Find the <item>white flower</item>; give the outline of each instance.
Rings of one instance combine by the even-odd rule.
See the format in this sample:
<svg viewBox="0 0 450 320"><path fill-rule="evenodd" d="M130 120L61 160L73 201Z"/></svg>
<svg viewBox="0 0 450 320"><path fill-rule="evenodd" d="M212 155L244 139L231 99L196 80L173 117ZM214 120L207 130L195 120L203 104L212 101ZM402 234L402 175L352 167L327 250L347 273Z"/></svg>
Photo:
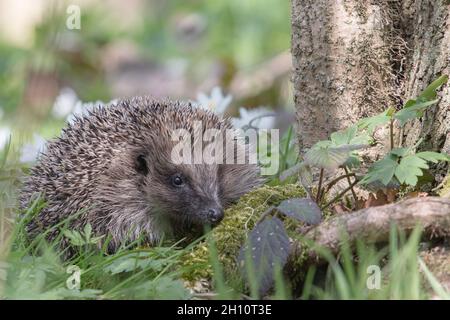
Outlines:
<svg viewBox="0 0 450 320"><path fill-rule="evenodd" d="M248 109L241 107L239 110L239 118L232 118L232 122L235 128L242 128L249 125L252 121L252 126L261 129L269 129L274 128L275 123L275 119L274 112L269 109L265 107L260 107L253 109Z"/></svg>
<svg viewBox="0 0 450 320"><path fill-rule="evenodd" d="M201 108L213 111L217 114L223 114L232 101L232 96L230 95L224 96L220 87L214 87L211 92L211 96L207 96L206 94L202 93L198 93L196 104Z"/></svg>
<svg viewBox="0 0 450 320"><path fill-rule="evenodd" d="M57 118L65 118L68 123L72 124L76 116L81 116L85 115L95 107L101 105L105 105L104 101L88 102L83 102L79 100L77 94L73 89L69 88L63 88L58 96L55 101L52 111L53 116ZM114 103L114 100L108 103Z"/></svg>
<svg viewBox="0 0 450 320"><path fill-rule="evenodd" d="M0 127L0 150L1 150L5 147L9 140L11 135L11 132L10 128L6 127L2 127L1 129Z"/></svg>
<svg viewBox="0 0 450 320"><path fill-rule="evenodd" d="M20 162L23 163L28 163L36 161L37 158L39 154L45 150L45 146L46 140L42 137L39 135L35 133L33 136L32 142L24 144L21 149Z"/></svg>
<svg viewBox="0 0 450 320"><path fill-rule="evenodd" d="M71 113L72 113L74 109L77 102L79 101L77 95L73 89L65 87L60 92L60 93L56 99L52 109L52 115L55 117L60 119L65 118Z"/></svg>

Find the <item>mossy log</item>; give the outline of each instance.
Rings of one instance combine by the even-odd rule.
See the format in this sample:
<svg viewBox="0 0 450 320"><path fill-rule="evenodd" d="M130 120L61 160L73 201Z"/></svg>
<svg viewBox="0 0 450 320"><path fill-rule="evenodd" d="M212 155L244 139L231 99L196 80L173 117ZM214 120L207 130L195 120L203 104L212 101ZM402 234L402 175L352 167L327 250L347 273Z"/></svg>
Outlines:
<svg viewBox="0 0 450 320"><path fill-rule="evenodd" d="M429 238L438 237L445 237L450 235L450 199L435 197L418 197L391 204L364 209L332 218L311 229L304 234L305 239L314 241L315 244L326 248L336 255L339 251L341 240L341 235L344 233L351 244L358 239L370 243L386 242L389 238L389 234L392 224L395 224L397 228L406 232L411 231L417 226L421 226L425 237ZM308 261L319 261L320 259L313 249L308 252Z"/></svg>
<svg viewBox="0 0 450 320"><path fill-rule="evenodd" d="M430 238L450 235L450 199L435 197L424 197L411 199L392 204L364 209L352 213L335 216L326 216L322 223L313 227L299 226L295 221L285 220L286 228L293 242L293 250L290 257L287 270L289 278L299 279L311 264L320 264L324 262L317 253L309 244L313 241L316 245L324 247L336 255L339 251L342 234L347 234L346 239L352 243L358 239L371 243L384 242L388 240L391 226L394 222L400 230L410 231L418 225L423 227L424 235ZM211 239L217 250L217 257L222 266L225 277L229 282L240 279L236 259L238 253L248 234L263 213L271 206L276 206L283 200L295 197L306 197L303 189L297 185L283 185L274 187L264 186L246 195L235 205L227 210L225 219L220 225L209 233L207 239L197 245L181 260L181 264L189 270L182 276L188 281L188 286L193 287L201 283L208 283L212 278L213 272L209 247Z"/></svg>

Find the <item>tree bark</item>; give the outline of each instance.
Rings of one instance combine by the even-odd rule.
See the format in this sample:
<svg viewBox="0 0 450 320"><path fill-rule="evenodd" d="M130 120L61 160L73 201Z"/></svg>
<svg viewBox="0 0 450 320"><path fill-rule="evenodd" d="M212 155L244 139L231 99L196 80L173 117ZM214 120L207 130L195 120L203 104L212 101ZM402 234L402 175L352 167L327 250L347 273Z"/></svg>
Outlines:
<svg viewBox="0 0 450 320"><path fill-rule="evenodd" d="M424 88L439 76L443 74L450 74L450 1L417 0L410 6L404 6L403 10L406 22L405 26L409 50L404 59L408 62L405 66L404 89L405 98L415 97ZM424 138L423 143L418 147L421 149L439 151L450 154L450 85L448 84L439 93L440 101L437 105L433 106L427 111L422 119L407 124L402 135L405 145L410 146L415 144L419 138ZM446 175L445 165L441 164L441 176Z"/></svg>
<svg viewBox="0 0 450 320"><path fill-rule="evenodd" d="M311 229L304 234L305 238L314 241L315 244L326 248L334 254L339 253L343 233L347 235L347 240L352 244L357 240L363 240L369 243L373 243L386 242L389 238L390 228L393 223L401 230L408 232L419 226L423 227L424 236L428 238L439 237L445 237L450 235L450 199L435 197L424 197L422 198L415 198L392 204L364 209L348 214L335 217ZM320 258L313 249L308 252L309 263L315 263Z"/></svg>
<svg viewBox="0 0 450 320"><path fill-rule="evenodd" d="M327 138L331 132L344 128L361 118L381 112L390 106L401 107L406 100L414 97L426 86L442 74L450 74L450 31L449 2L445 0L336 0L332 1L320 0L292 0L292 42L294 97L297 110L298 136L301 150L309 147L319 140ZM448 85L440 93L440 102L431 108L422 119L407 126L396 141L409 145L416 143L419 137L425 139L421 147L431 150L450 152L450 89Z"/></svg>

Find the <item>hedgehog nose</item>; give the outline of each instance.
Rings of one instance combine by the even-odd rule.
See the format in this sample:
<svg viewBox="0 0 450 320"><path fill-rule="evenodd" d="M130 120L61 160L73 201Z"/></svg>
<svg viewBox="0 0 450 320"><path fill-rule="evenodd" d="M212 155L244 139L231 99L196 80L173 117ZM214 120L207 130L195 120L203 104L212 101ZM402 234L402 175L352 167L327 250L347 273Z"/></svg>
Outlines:
<svg viewBox="0 0 450 320"><path fill-rule="evenodd" d="M208 208L207 215L208 219L211 223L216 224L220 222L223 218L224 214L223 210L218 208L210 208L209 210Z"/></svg>

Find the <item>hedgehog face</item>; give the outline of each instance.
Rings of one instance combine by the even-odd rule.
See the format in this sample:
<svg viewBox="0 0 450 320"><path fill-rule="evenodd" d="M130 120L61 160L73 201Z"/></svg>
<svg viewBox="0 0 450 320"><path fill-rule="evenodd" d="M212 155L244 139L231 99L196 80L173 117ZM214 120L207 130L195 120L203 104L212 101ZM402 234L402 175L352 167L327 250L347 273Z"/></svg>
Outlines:
<svg viewBox="0 0 450 320"><path fill-rule="evenodd" d="M163 155L152 156L141 154L137 154L135 161L137 174L141 176L141 189L145 196L152 205L156 207L156 211L167 215L171 218L199 226L208 225L214 226L222 220L224 213L223 206L219 196L219 183L218 166L202 164L198 165L176 165L167 160Z"/></svg>

